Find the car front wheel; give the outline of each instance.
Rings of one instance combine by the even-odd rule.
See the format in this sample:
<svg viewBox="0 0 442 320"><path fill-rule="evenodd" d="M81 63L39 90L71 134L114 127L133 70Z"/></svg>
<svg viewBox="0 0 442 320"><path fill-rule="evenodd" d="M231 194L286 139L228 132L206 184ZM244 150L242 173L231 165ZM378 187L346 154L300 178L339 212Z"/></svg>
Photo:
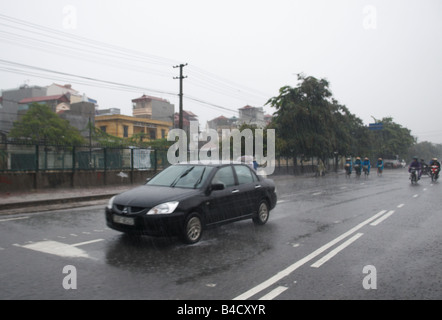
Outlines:
<svg viewBox="0 0 442 320"><path fill-rule="evenodd" d="M183 228L182 237L183 241L188 244L192 244L196 243L201 239L203 231L203 226L202 221L199 215L195 213L193 214L192 214L187 218Z"/></svg>
<svg viewBox="0 0 442 320"><path fill-rule="evenodd" d="M269 207L266 201L261 201L259 205L257 214L253 217L253 222L258 225L263 225L268 221L269 215Z"/></svg>

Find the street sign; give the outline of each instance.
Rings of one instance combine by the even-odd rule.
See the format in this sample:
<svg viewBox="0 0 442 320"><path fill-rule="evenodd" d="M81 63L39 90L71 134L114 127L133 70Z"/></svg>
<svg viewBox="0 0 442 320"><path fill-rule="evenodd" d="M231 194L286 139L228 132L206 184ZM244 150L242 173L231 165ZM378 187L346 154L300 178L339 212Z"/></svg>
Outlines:
<svg viewBox="0 0 442 320"><path fill-rule="evenodd" d="M383 128L383 123L373 123L369 124L369 130L382 130Z"/></svg>

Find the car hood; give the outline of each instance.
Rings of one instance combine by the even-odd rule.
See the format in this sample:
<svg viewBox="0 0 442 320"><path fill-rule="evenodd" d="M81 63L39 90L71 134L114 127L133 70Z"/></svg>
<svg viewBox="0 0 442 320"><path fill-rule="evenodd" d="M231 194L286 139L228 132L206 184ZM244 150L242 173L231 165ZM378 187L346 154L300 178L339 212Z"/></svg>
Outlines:
<svg viewBox="0 0 442 320"><path fill-rule="evenodd" d="M198 189L191 189L170 187L144 185L133 189L129 190L118 195L114 198L114 203L126 206L132 206L150 208L155 206L159 204L171 201L180 201L188 197L196 194L201 191Z"/></svg>

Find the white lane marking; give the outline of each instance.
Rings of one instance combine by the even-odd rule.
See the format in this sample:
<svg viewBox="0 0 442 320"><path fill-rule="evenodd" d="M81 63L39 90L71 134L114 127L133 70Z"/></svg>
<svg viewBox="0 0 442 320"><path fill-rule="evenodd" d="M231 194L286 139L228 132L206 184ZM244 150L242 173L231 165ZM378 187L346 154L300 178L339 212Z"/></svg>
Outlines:
<svg viewBox="0 0 442 320"><path fill-rule="evenodd" d="M14 218L0 219L0 222L12 221L17 220L29 219L29 217L17 217L19 218Z"/></svg>
<svg viewBox="0 0 442 320"><path fill-rule="evenodd" d="M279 295L288 289L288 287L280 286L278 287L262 297L258 300L272 300Z"/></svg>
<svg viewBox="0 0 442 320"><path fill-rule="evenodd" d="M405 204L399 204L397 207L397 208L401 208L404 207Z"/></svg>
<svg viewBox="0 0 442 320"><path fill-rule="evenodd" d="M412 196L414 197L412 198L416 198L420 195L416 194Z"/></svg>
<svg viewBox="0 0 442 320"><path fill-rule="evenodd" d="M375 226L377 225L392 215L392 214L396 211L392 210L390 211L375 221L370 224L371 226Z"/></svg>
<svg viewBox="0 0 442 320"><path fill-rule="evenodd" d="M316 196L322 194L322 192L317 192L315 193L311 194L314 196Z"/></svg>
<svg viewBox="0 0 442 320"><path fill-rule="evenodd" d="M347 237L379 217L384 214L387 210L383 210L354 227L340 236L329 242L305 257L299 260L276 274L265 281L261 283L242 294L234 298L233 300L245 300L251 297L272 285L287 276L306 263L313 259L320 254L334 245Z"/></svg>
<svg viewBox="0 0 442 320"><path fill-rule="evenodd" d="M36 251L50 254L62 257L73 258L83 258L96 259L89 256L84 250L78 248L76 247L80 246L105 240L103 239L96 239L89 241L83 242L71 245L55 241L47 240L29 244L23 245L14 244L14 246L20 247Z"/></svg>
<svg viewBox="0 0 442 320"><path fill-rule="evenodd" d="M331 251L326 255L311 265L311 267L318 268L337 254L344 249L363 235L363 233L357 233L356 235L346 241L336 248Z"/></svg>
<svg viewBox="0 0 442 320"><path fill-rule="evenodd" d="M92 240L88 241L75 244L73 244L70 246L76 247L84 245L98 242L103 241L105 240L103 239L94 239L96 240Z"/></svg>
<svg viewBox="0 0 442 320"><path fill-rule="evenodd" d="M46 253L63 257L76 258L80 257L85 258L90 258L90 256L84 251L70 245L54 241L42 241L26 245L20 246L22 245L16 245L16 246L32 250Z"/></svg>

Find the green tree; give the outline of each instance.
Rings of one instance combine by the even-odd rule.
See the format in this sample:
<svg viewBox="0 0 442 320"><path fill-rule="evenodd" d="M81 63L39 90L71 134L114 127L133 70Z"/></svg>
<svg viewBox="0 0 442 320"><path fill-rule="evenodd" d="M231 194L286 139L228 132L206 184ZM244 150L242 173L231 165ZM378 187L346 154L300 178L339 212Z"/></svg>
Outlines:
<svg viewBox="0 0 442 320"><path fill-rule="evenodd" d="M313 77L306 77L298 74L299 85L295 87L286 86L281 88L278 96L270 99L267 104L276 108L275 116L273 120L272 127L276 129L278 138L277 145L285 149L280 151L280 155L293 156L302 155L310 157L315 156L324 160L329 157L334 156L338 153L342 155L357 151L360 146L356 137L364 135L362 121L350 113L348 109L332 97L328 81L324 79L319 80Z"/></svg>
<svg viewBox="0 0 442 320"><path fill-rule="evenodd" d="M383 124L383 129L381 130L372 132L372 141L373 149L378 156L389 159L394 159L397 155L401 158L406 158L409 148L415 144L416 144L416 138L412 136L410 130L394 122L392 117L385 117L385 118L375 121Z"/></svg>
<svg viewBox="0 0 442 320"><path fill-rule="evenodd" d="M23 117L18 121L14 122L13 127L9 134L9 137L19 139L26 139L31 142L36 143L41 143L59 145L59 144L68 145L80 145L85 143L84 139L81 135L78 129L70 125L68 121L61 118L55 113L45 104L34 103L30 105L29 109Z"/></svg>

